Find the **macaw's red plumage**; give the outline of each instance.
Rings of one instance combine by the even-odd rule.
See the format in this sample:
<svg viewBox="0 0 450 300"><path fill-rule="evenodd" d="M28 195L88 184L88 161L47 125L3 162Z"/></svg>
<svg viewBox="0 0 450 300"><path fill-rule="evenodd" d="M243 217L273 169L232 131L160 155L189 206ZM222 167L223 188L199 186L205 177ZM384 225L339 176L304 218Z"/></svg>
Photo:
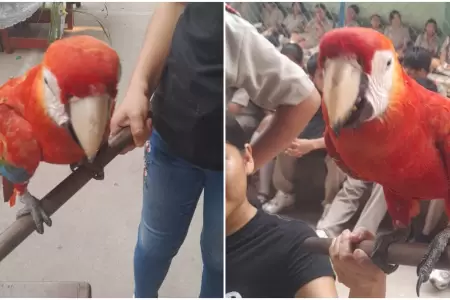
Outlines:
<svg viewBox="0 0 450 300"><path fill-rule="evenodd" d="M389 213L394 222L395 232L379 237L376 242L376 250L372 256L375 262L387 273L394 272L396 266L386 264L385 257L389 243L407 237L398 233L404 228L409 226L412 218L419 213L419 201L440 198L445 199L447 215L450 215L449 173L450 161L450 100L424 88L406 74L398 60L394 47L387 37L373 30L357 27L336 29L324 35L320 43L319 62L324 71L323 109L326 126L325 140L328 152L336 161L338 165L352 177L380 183L383 187ZM431 249L418 270L419 278L417 290L422 282L427 280L440 251L440 247L448 241L450 230L446 230L431 242Z"/></svg>
<svg viewBox="0 0 450 300"><path fill-rule="evenodd" d="M113 110L120 73L120 62L117 53L105 43L90 36L75 36L54 42L47 50L41 63L31 69L21 77L10 79L0 87L0 174L3 178L5 200L13 206L17 196L25 204L25 208L18 212L18 216L31 213L36 223L38 232L43 233L42 221L51 224L48 217L39 206L39 202L27 190L28 183L41 161L56 164L76 164L86 160L91 162L109 131L108 126Z"/></svg>

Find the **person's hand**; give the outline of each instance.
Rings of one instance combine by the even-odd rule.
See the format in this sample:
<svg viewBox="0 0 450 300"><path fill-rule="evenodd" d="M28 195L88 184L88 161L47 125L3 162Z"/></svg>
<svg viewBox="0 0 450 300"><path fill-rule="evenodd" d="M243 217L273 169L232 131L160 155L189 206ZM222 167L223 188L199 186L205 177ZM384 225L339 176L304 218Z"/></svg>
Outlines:
<svg viewBox="0 0 450 300"><path fill-rule="evenodd" d="M265 30L262 34L262 35L266 37L272 35L274 33L275 29L274 27L269 27L269 28Z"/></svg>
<svg viewBox="0 0 450 300"><path fill-rule="evenodd" d="M339 281L352 290L355 289L360 291L365 289L369 290L378 284L384 284L386 279L385 273L377 267L363 250L359 249L353 250L354 246L365 240L374 240L374 235L364 228L358 228L352 232L346 230L340 235L334 239L330 247L329 252L333 267Z"/></svg>
<svg viewBox="0 0 450 300"><path fill-rule="evenodd" d="M136 86L130 86L123 101L116 109L111 120L110 126L111 136L115 135L124 127L130 127L133 137L134 145L131 145L125 149L122 153L123 154L137 147L142 147L151 134L152 126L151 119L148 118L149 106L149 100L144 89L139 88Z"/></svg>
<svg viewBox="0 0 450 300"><path fill-rule="evenodd" d="M289 148L285 150L285 153L290 156L296 157L300 157L316 149L314 142L312 140L304 139L300 139L296 138L291 144Z"/></svg>

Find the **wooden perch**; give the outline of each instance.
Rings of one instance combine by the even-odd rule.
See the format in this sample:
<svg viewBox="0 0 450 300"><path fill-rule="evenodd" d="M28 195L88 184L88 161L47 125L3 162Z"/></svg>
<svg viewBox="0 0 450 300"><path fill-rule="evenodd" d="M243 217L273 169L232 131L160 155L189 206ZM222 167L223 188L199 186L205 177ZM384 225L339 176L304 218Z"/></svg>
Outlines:
<svg viewBox="0 0 450 300"><path fill-rule="evenodd" d="M428 249L428 244L412 243L394 243L389 246L388 251L388 263L395 264L413 266L418 266ZM328 255L328 251L332 241L332 238L322 238L310 237L312 238L307 238L302 246L308 251L320 254ZM450 269L450 247L447 247L438 263L437 262L436 268L445 269ZM374 245L374 241L365 241L355 247L363 250L366 254L370 255Z"/></svg>

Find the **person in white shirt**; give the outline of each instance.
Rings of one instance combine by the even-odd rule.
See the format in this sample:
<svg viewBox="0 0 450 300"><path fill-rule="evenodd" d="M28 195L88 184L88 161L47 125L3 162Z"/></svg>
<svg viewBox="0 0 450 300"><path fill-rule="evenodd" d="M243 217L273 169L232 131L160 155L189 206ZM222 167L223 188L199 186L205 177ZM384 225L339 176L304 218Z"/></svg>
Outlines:
<svg viewBox="0 0 450 300"><path fill-rule="evenodd" d="M321 100L318 92L310 79L303 69L280 52L248 22L236 14L225 12L225 21L226 40L225 49L225 64L226 93L227 101L233 96L235 91L241 88L245 89L251 101L261 108L268 110L275 110L273 120L267 128L252 145L255 171L290 146L291 143L305 127L319 108Z"/></svg>

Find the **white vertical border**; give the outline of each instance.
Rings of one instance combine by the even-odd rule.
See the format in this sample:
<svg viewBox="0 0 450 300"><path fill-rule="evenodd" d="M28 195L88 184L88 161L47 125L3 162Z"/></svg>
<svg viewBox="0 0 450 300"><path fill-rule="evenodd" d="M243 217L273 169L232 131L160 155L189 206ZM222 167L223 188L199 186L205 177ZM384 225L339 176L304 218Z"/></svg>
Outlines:
<svg viewBox="0 0 450 300"><path fill-rule="evenodd" d="M226 57L225 53L226 45L225 15L226 10L225 5L225 1L223 1L223 37L223 298L225 298L226 292L226 216L226 159L225 161L226 152L225 154L226 148L226 113L227 109L226 96L226 74L225 70L226 66Z"/></svg>

